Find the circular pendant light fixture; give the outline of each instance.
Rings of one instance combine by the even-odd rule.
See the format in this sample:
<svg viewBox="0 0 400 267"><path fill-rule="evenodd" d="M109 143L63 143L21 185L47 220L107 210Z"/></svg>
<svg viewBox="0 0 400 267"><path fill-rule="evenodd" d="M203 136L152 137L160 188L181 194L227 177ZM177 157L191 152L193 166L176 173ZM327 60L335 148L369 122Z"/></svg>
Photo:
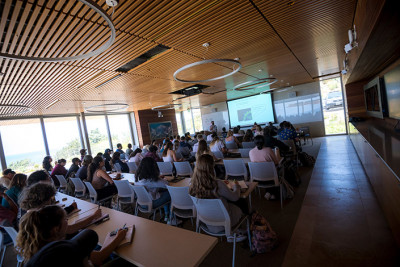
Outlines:
<svg viewBox="0 0 400 267"><path fill-rule="evenodd" d="M29 107L24 105L14 105L0 104L0 116L6 116L19 115L31 112L32 110L33 109ZM10 110L10 109L15 111L3 113L3 110L8 110L6 109Z"/></svg>
<svg viewBox="0 0 400 267"><path fill-rule="evenodd" d="M103 52L109 48L113 43L115 39L116 35L116 31L111 19L105 11L101 7L91 0L78 0L92 9L106 21L111 31L111 34L109 40L97 49L91 52L84 54L75 56L67 57L49 58L51 57L35 57L21 56L5 53L0 53L0 57L9 59L20 60L30 61L43 62L56 62L69 61L86 59L97 55Z"/></svg>
<svg viewBox="0 0 400 267"><path fill-rule="evenodd" d="M174 79L177 81L187 83L201 83L213 81L225 78L232 75L240 70L242 67L241 63L237 60L229 59L206 59L208 60L204 60L192 63L184 66L178 69L173 75ZM184 70L197 66L205 64L209 64L210 63L233 63L233 64L238 66L235 70L234 66L233 69L230 73L216 77L208 79L202 80L185 80L177 77L179 73L183 71Z"/></svg>
<svg viewBox="0 0 400 267"><path fill-rule="evenodd" d="M152 107L151 109L154 111L158 111L169 110L176 109L174 108L179 107L183 105L181 104L165 104L167 105L163 105Z"/></svg>
<svg viewBox="0 0 400 267"><path fill-rule="evenodd" d="M234 87L233 86L233 90L241 91L245 91L249 90L256 89L267 86L273 84L277 82L277 79L275 78L262 78L264 79L260 79L249 81L239 84Z"/></svg>
<svg viewBox="0 0 400 267"><path fill-rule="evenodd" d="M98 113L101 112L112 112L121 110L126 109L130 106L129 105L125 103L109 103L111 104L106 104L96 105L85 108L85 111L88 112Z"/></svg>

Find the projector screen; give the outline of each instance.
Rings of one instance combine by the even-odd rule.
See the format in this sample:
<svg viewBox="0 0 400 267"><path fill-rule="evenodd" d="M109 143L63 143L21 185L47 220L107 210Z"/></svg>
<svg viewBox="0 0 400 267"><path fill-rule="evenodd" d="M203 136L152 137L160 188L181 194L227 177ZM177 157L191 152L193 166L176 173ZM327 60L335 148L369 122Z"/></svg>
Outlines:
<svg viewBox="0 0 400 267"><path fill-rule="evenodd" d="M230 127L234 127L238 125L243 126L248 126L253 125L254 121L258 124L263 124L275 121L274 116L272 103L271 94L262 94L239 99L227 101L228 110L229 114Z"/></svg>

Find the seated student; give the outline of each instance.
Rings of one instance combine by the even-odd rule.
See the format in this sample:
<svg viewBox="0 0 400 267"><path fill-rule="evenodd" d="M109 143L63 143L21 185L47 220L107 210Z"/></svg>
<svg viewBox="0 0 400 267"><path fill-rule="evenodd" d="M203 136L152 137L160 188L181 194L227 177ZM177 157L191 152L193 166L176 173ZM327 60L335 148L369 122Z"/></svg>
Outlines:
<svg viewBox="0 0 400 267"><path fill-rule="evenodd" d="M75 177L77 177L81 179L82 180L87 180L88 167L92 161L93 159L94 158L90 155L85 155L84 159L83 157L83 161L82 165L75 174Z"/></svg>
<svg viewBox="0 0 400 267"><path fill-rule="evenodd" d="M121 158L125 159L125 153L122 149L122 145L123 144L119 143L117 144L117 148L115 152L121 153L120 154Z"/></svg>
<svg viewBox="0 0 400 267"><path fill-rule="evenodd" d="M252 130L248 129L246 132L245 136L243 138L243 142L252 142L253 140L253 134Z"/></svg>
<svg viewBox="0 0 400 267"><path fill-rule="evenodd" d="M55 175L61 175L65 177L65 176L67 173L67 171L65 167L66 163L66 160L64 159L60 159L54 168L51 173L51 176L53 180L55 185L58 186L61 184L59 182Z"/></svg>
<svg viewBox="0 0 400 267"><path fill-rule="evenodd" d="M213 139L212 140L209 147L211 152L215 152L220 151L225 154L225 153L229 152L228 151L225 146L223 142L218 138L217 134L214 133L212 136Z"/></svg>
<svg viewBox="0 0 400 267"><path fill-rule="evenodd" d="M226 136L225 141L226 145L227 143L231 143L235 142L238 147L239 147L240 143L237 138L236 138L231 130L229 130L227 134L227 138Z"/></svg>
<svg viewBox="0 0 400 267"><path fill-rule="evenodd" d="M130 155L129 162L135 162L138 166L143 158L142 151L140 148L139 148L135 149Z"/></svg>
<svg viewBox="0 0 400 267"><path fill-rule="evenodd" d="M66 175L66 178L75 177L75 175L79 169L79 168L81 164L81 160L78 158L73 158L72 161L72 163Z"/></svg>
<svg viewBox="0 0 400 267"><path fill-rule="evenodd" d="M47 171L49 174L53 170L53 166L51 164L52 160L51 156L47 156L45 157L44 158L42 164L43 169Z"/></svg>
<svg viewBox="0 0 400 267"><path fill-rule="evenodd" d="M244 135L238 131L240 131L240 126L236 126L238 127L234 127L233 130L233 136L236 137L241 137Z"/></svg>
<svg viewBox="0 0 400 267"><path fill-rule="evenodd" d="M171 200L170 195L166 187L168 182L160 177L160 172L158 166L156 162L153 158L149 157L145 157L142 161L137 170L135 176L135 185L143 185L147 190L150 194L152 198L152 204L153 208L159 207ZM168 221L168 224L172 224L169 220L170 205L164 205L165 216L164 221Z"/></svg>
<svg viewBox="0 0 400 267"><path fill-rule="evenodd" d="M259 125L257 125L256 128L255 133L254 131L254 136L261 135L263 135L263 131L261 126Z"/></svg>
<svg viewBox="0 0 400 267"><path fill-rule="evenodd" d="M297 141L299 140L295 129L293 127L290 122L286 122L283 124L283 128L279 133L279 138L282 140L292 140Z"/></svg>
<svg viewBox="0 0 400 267"><path fill-rule="evenodd" d="M167 142L165 145L165 148L162 154L164 163L165 162L178 162L184 160L182 159L178 159L174 150L173 149L173 144L171 142Z"/></svg>
<svg viewBox="0 0 400 267"><path fill-rule="evenodd" d="M207 135L207 137L206 141L211 142L213 140L212 135L217 133L214 132L212 133Z"/></svg>
<svg viewBox="0 0 400 267"><path fill-rule="evenodd" d="M231 226L236 225L239 221L243 214L241 208L237 205L233 204L240 200L240 187L237 182L234 186L232 191L223 181L215 178L213 156L206 154L202 154L197 160L189 189L189 194L197 198L204 199L221 199L229 214L231 222ZM207 225L209 230L216 233L224 230L224 227L218 226ZM246 239L246 235L239 235L237 237L237 242Z"/></svg>
<svg viewBox="0 0 400 267"><path fill-rule="evenodd" d="M19 203L22 215L32 210L36 210L47 205L55 204L55 200L56 190L54 186L48 183L40 183L40 182L31 186L24 188L20 196ZM89 215L86 219L79 222L68 225L66 230L67 234L73 234L82 229L94 220L101 217L101 210L99 209L87 214ZM65 212L68 214L77 209L78 208L76 202L75 202L69 206L64 208Z"/></svg>
<svg viewBox="0 0 400 267"><path fill-rule="evenodd" d="M253 127L252 125L251 131L255 131L257 126L259 125L255 122L254 121Z"/></svg>
<svg viewBox="0 0 400 267"><path fill-rule="evenodd" d="M213 157L214 161L216 161L218 160L210 150L207 145L206 141L204 140L200 140L198 143L198 149L195 156L196 156L196 161L201 155L206 154L207 154Z"/></svg>
<svg viewBox="0 0 400 267"><path fill-rule="evenodd" d="M24 258L25 261L29 261L27 266L43 266L42 264L38 265L33 265L39 256L34 255L37 253L44 247L51 242L64 240L68 230L67 218L64 210L59 205L49 205L31 211L25 214L21 219L19 226L19 231L17 237L17 248ZM103 262L120 243L124 239L128 229L119 230L113 241L106 246L102 247L100 251L91 251L89 257L90 261L96 266L100 266ZM58 261L62 261L66 258L73 258L78 256L82 253L86 253L87 249L94 247L97 241L94 240L90 242L90 246L80 238L84 235L88 234L87 230L84 230L74 238L67 242L71 242L85 247L86 248L77 252L79 253L72 255L66 254L55 262L53 262L53 266L58 266ZM89 231L90 235L94 235L96 233ZM41 258L45 261L45 256Z"/></svg>
<svg viewBox="0 0 400 267"><path fill-rule="evenodd" d="M274 162L276 166L279 162L275 155L274 151L269 147L265 147L264 144L264 137L261 135L259 135L254 138L254 142L256 146L255 148L251 149L249 153L249 157L251 162Z"/></svg>
<svg viewBox="0 0 400 267"><path fill-rule="evenodd" d="M110 149L105 149L105 151L103 155L103 157L105 161L105 167L106 171L112 171L112 167L110 163L112 159L111 160L111 155L113 151Z"/></svg>
<svg viewBox="0 0 400 267"><path fill-rule="evenodd" d="M191 151L196 152L197 152L198 147L200 140L204 140L203 137L203 135L202 134L198 134L196 139L197 141L198 142L193 145L193 150Z"/></svg>
<svg viewBox="0 0 400 267"><path fill-rule="evenodd" d="M3 175L0 179L0 185L5 188L10 188L11 181L15 174L15 172L10 169L6 169L3 171Z"/></svg>
<svg viewBox="0 0 400 267"><path fill-rule="evenodd" d="M279 140L278 140L270 135L270 129L267 127L265 127L264 130L264 146L272 148L277 147L279 148L280 152L285 152L289 151L289 147L285 144Z"/></svg>
<svg viewBox="0 0 400 267"><path fill-rule="evenodd" d="M125 152L125 153L128 157L128 159L130 155L133 151L132 148L132 144L129 143L127 146L128 147Z"/></svg>
<svg viewBox="0 0 400 267"><path fill-rule="evenodd" d="M2 205L0 205L0 223L1 225L7 222L7 223L14 224L18 214L18 207L16 203L6 194L2 192L0 192L0 198L2 198L2 203L7 202L8 208L7 208ZM4 232L1 229L0 230L0 231Z"/></svg>
<svg viewBox="0 0 400 267"><path fill-rule="evenodd" d="M95 157L90 165L89 164L88 171L88 176L87 180L92 184L98 195L98 199L102 199L113 195L117 193L117 189L112 178L101 168L104 166L104 162L103 158L99 157ZM119 175L121 174L117 174L117 178ZM117 153L119 152L114 152Z"/></svg>
<svg viewBox="0 0 400 267"><path fill-rule="evenodd" d="M129 173L129 168L126 163L121 161L120 157L120 153L116 151L116 153L115 151L112 157L112 160L111 161L113 165L117 164L118 163L121 167L121 172L125 173Z"/></svg>
<svg viewBox="0 0 400 267"><path fill-rule="evenodd" d="M36 171L30 174L27 180L27 186L30 186L36 183L41 182L51 183L51 178L45 170L38 170L40 171Z"/></svg>
<svg viewBox="0 0 400 267"><path fill-rule="evenodd" d="M144 147L143 145L142 154L145 155L146 155L149 150L150 145L145 145Z"/></svg>
<svg viewBox="0 0 400 267"><path fill-rule="evenodd" d="M226 128L224 126L222 129L221 136L222 134L222 138L226 138L227 134Z"/></svg>
<svg viewBox="0 0 400 267"><path fill-rule="evenodd" d="M187 148L189 152L190 155L190 150L192 150L192 146L187 142L192 139L188 139L184 136L182 136L180 140L180 147L185 148Z"/></svg>
<svg viewBox="0 0 400 267"><path fill-rule="evenodd" d="M19 173L19 174L14 175L10 185L10 189L9 189L4 193L8 196L15 202L13 203L18 203L18 200L21 193L23 189L26 185L27 175ZM2 201L2 206L6 208L11 208L8 201L4 198Z"/></svg>
<svg viewBox="0 0 400 267"><path fill-rule="evenodd" d="M183 135L181 138L181 142L175 141L174 145L176 153L180 154L181 155L186 159L190 157L190 149L188 144L186 143L185 138Z"/></svg>
<svg viewBox="0 0 400 267"><path fill-rule="evenodd" d="M274 123L270 122L269 121L268 126L270 133L270 135L273 136L277 135L277 128L272 124Z"/></svg>
<svg viewBox="0 0 400 267"><path fill-rule="evenodd" d="M148 151L145 155L145 157L149 157L153 158L156 162L161 162L163 161L159 156L157 153L158 148L156 147L158 146L151 145L149 148L149 153Z"/></svg>

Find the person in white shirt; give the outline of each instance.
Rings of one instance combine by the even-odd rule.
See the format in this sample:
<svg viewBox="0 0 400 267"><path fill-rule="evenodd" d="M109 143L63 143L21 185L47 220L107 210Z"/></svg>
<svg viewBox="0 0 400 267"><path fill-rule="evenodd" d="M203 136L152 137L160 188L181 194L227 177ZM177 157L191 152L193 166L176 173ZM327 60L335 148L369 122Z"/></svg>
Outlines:
<svg viewBox="0 0 400 267"><path fill-rule="evenodd" d="M212 138L213 138L212 142L210 144L210 148L211 152L215 152L220 151L223 153L226 153L228 151L225 146L223 142L218 138L217 134L213 133L215 134L212 134Z"/></svg>
<svg viewBox="0 0 400 267"><path fill-rule="evenodd" d="M206 141L212 141L213 139L213 137L212 136L216 133L212 133L212 134L207 135L207 137Z"/></svg>
<svg viewBox="0 0 400 267"><path fill-rule="evenodd" d="M138 148L130 154L129 162L135 162L138 166L143 158L142 151L140 148L139 148Z"/></svg>
<svg viewBox="0 0 400 267"><path fill-rule="evenodd" d="M217 132L217 127L214 123L214 121L211 121L211 126L210 124L209 130L212 132Z"/></svg>
<svg viewBox="0 0 400 267"><path fill-rule="evenodd" d="M198 142L193 145L193 149L192 150L193 152L197 152L199 143L200 140L204 140L203 137L203 135L202 134L198 134L197 136L197 140Z"/></svg>
<svg viewBox="0 0 400 267"><path fill-rule="evenodd" d="M254 132L254 136L261 135L263 135L263 131L261 126L259 125L257 125L255 131Z"/></svg>

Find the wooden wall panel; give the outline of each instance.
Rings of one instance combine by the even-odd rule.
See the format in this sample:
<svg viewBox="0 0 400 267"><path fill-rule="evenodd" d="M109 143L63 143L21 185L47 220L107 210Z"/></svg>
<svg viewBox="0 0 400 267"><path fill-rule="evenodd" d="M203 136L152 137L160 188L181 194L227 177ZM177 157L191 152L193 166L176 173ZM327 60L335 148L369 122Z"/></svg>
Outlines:
<svg viewBox="0 0 400 267"><path fill-rule="evenodd" d="M177 123L176 121L175 110L168 110L162 111L163 117L159 118L157 112L150 109L145 110L140 110L135 113L136 122L139 138L139 142L140 146L147 145L145 144L150 144L152 140L151 141L149 130L148 123L158 122L162 122L171 121L173 129L173 135L178 133Z"/></svg>
<svg viewBox="0 0 400 267"><path fill-rule="evenodd" d="M357 82L345 85L345 91L347 102L348 116L351 117L366 117L366 111L364 99L364 91L363 86L369 81L359 81L361 82Z"/></svg>

